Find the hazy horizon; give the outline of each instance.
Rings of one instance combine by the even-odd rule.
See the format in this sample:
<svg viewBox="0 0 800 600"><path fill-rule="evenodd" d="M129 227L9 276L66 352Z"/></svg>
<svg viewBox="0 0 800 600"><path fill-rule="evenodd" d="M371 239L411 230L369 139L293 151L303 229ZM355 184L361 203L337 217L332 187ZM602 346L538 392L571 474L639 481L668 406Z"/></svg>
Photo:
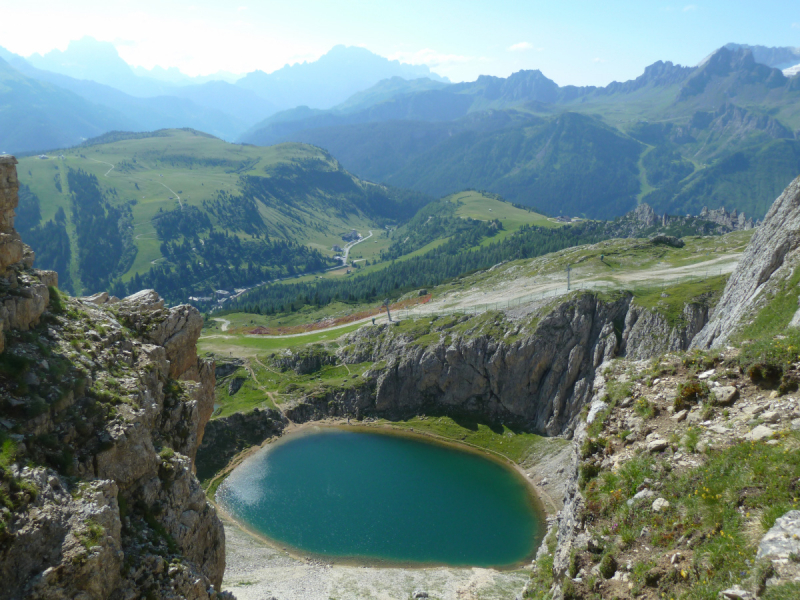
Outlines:
<svg viewBox="0 0 800 600"><path fill-rule="evenodd" d="M694 4L610 2L600 6L585 1L567 5L505 0L496 3L440 1L430 3L411 0L405 3L305 0L289 4L272 2L249 3L245 0L229 8L205 0L164 3L146 0L103 3L93 0L81 0L65 5L54 0L43 0L33 5L21 3L4 8L5 22L18 24L3 33L0 46L23 56L67 49L68 43L86 36L112 43L123 59L133 67L174 67L191 77L224 71L239 74L260 70L270 73L290 64L314 61L337 45L359 46L392 60L429 67L432 71L455 82L475 80L479 75L507 76L522 69L538 69L561 85L599 85L636 78L647 65L661 59L693 67L714 49L730 42L770 46L800 46L800 8L789 2L765 2L757 13L749 3L715 0Z"/></svg>

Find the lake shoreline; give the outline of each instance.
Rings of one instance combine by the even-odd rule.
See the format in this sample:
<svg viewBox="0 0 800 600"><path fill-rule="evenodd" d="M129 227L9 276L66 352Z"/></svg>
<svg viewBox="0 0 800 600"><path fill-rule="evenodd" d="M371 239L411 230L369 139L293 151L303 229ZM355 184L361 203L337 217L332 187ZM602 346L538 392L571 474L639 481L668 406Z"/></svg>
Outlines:
<svg viewBox="0 0 800 600"><path fill-rule="evenodd" d="M386 589L392 588L391 581L406 579L421 580L446 578L453 587L451 592L442 592L440 597L457 600L474 597L464 592L474 581L474 572L480 571L483 583L517 581L514 589L518 591L527 579L532 556L511 566L498 568L472 567L454 567L431 564L383 563L361 559L340 559L329 556L318 556L294 548L256 532L234 517L209 494L209 500L217 509L223 521L227 539L236 540L236 548L247 547L249 552L243 553L233 547L226 552L228 563L223 589L233 591L241 599L261 597L249 592L274 588L275 578L281 579L284 573L300 570L313 575L314 580L326 582L331 585L341 577L357 582L377 580L386 580ZM542 533L546 532L546 524L560 508L537 480L550 479L550 486L561 486L557 471L567 464L572 452L569 445L545 460L528 465L522 465L497 452L458 440L415 429L394 426L390 423L348 423L347 419L331 418L323 420L289 424L280 436L270 438L260 445L249 448L239 454L213 479L223 478L260 450L271 445L315 429L329 428L406 436L479 454L514 470L516 476L524 480L541 512L543 526ZM254 553L264 556L263 561L251 562L250 557ZM484 589L480 598L492 598L488 589ZM337 598L359 598L338 592ZM324 600L330 596L323 595L318 596Z"/></svg>
<svg viewBox="0 0 800 600"><path fill-rule="evenodd" d="M348 424L346 420L327 422L313 421L286 428L281 436L270 438L263 445L246 450L228 471L228 475L270 447L289 442L305 435L311 435L326 430L383 435L409 439L421 443L452 449L478 457L498 465L510 474L524 489L539 528L531 550L522 558L512 563L496 565L481 565L476 567L493 569L501 572L512 571L527 567L534 558L546 531L547 513L533 483L518 465L503 455L471 444L465 444L435 435L407 429L391 427L384 424L373 425L356 422ZM332 565L394 569L473 568L472 564L456 565L443 562L409 561L374 558L363 556L339 556L331 554L320 554L299 548L257 530L232 513L216 498L217 488L212 501L218 511L232 524L263 543L298 560L310 560Z"/></svg>

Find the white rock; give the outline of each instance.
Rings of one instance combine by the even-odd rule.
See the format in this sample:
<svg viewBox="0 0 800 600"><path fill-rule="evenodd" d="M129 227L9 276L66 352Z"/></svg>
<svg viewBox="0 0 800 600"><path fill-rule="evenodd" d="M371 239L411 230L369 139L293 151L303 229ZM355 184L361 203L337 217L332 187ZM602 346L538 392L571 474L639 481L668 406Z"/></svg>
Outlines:
<svg viewBox="0 0 800 600"><path fill-rule="evenodd" d="M588 415L586 420L587 424L592 424L595 419L600 412L606 409L608 405L604 402L600 400L592 401Z"/></svg>
<svg viewBox="0 0 800 600"><path fill-rule="evenodd" d="M670 505L668 501L662 498L657 498L653 503L651 507L654 512L659 512L668 508Z"/></svg>
<svg viewBox="0 0 800 600"><path fill-rule="evenodd" d="M715 369L711 369L711 370L706 371L698 375L698 379L702 380L706 379L715 374Z"/></svg>
<svg viewBox="0 0 800 600"><path fill-rule="evenodd" d="M652 490L644 489L639 492L629 499L627 501L628 506L633 506L637 501L649 499L655 496L655 494Z"/></svg>
<svg viewBox="0 0 800 600"><path fill-rule="evenodd" d="M773 424L778 422L780 419L780 414L776 411L768 411L761 414L761 418L764 422Z"/></svg>
<svg viewBox="0 0 800 600"><path fill-rule="evenodd" d="M714 397L715 404L723 406L731 406L739 397L739 390L733 386L722 386L716 387L712 390Z"/></svg>
<svg viewBox="0 0 800 600"><path fill-rule="evenodd" d="M759 425L750 432L744 436L746 440L759 441L772 437L774 433L773 429L765 425Z"/></svg>
<svg viewBox="0 0 800 600"><path fill-rule="evenodd" d="M800 510L794 510L786 513L776 521L772 528L764 535L760 541L756 559L766 558L775 559L788 559L790 554L800 555Z"/></svg>
<svg viewBox="0 0 800 600"><path fill-rule="evenodd" d="M652 453L664 451L668 446L668 441L661 439L654 439L647 444L647 450Z"/></svg>
<svg viewBox="0 0 800 600"><path fill-rule="evenodd" d="M757 416L766 410L766 407L762 405L752 405L745 408L745 413L753 417Z"/></svg>
<svg viewBox="0 0 800 600"><path fill-rule="evenodd" d="M752 593L745 590L738 586L733 587L720 592L718 597L722 600L755 600L755 597Z"/></svg>

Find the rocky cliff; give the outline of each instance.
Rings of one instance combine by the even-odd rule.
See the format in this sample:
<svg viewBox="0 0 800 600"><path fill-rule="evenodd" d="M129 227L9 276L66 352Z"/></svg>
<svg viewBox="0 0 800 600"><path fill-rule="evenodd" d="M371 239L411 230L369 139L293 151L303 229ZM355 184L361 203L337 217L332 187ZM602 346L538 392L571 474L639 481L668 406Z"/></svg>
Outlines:
<svg viewBox="0 0 800 600"><path fill-rule="evenodd" d="M322 365L340 361L346 364L373 363L373 367L344 387L320 393L310 393L283 411L293 421L306 421L331 416L361 417L371 415L393 418L441 412L467 412L497 422L514 423L526 429L548 435L571 435L578 416L592 394L592 383L599 365L617 356L641 358L687 348L695 334L705 325L709 308L702 298L688 304L678 323L673 323L657 310L638 307L629 293L606 299L590 293L579 293L538 309L523 318L513 319L501 312L489 312L477 317L450 317L363 328L346 338L335 352L308 349L275 357L275 366L306 373Z"/></svg>
<svg viewBox="0 0 800 600"><path fill-rule="evenodd" d="M730 278L709 323L692 342L694 348L720 347L753 318L755 314L769 302L770 297L794 272L800 257L800 176L793 181L773 204L744 253L737 268Z"/></svg>
<svg viewBox="0 0 800 600"><path fill-rule="evenodd" d="M34 255L12 228L17 198L16 159L3 155L0 164L0 436L0 598L191 598L201 600L217 596L225 565L223 528L193 474L193 460L213 408L214 364L198 359L195 346L203 320L190 305L168 309L154 292L146 291L121 300L103 294L85 300L68 298L58 293L55 273L33 270Z"/></svg>

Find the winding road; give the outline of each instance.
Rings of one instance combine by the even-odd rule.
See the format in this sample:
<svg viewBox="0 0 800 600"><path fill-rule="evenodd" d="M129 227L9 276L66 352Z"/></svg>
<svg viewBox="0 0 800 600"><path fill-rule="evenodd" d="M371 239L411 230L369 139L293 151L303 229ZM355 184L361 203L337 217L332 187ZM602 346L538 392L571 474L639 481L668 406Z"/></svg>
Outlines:
<svg viewBox="0 0 800 600"><path fill-rule="evenodd" d="M369 229L369 235L365 237L350 243L345 246L344 251L344 255L341 259L343 263L339 266L331 267L325 271L329 271L339 269L345 267L349 256L349 252L353 246L365 241L373 236L373 232Z"/></svg>

